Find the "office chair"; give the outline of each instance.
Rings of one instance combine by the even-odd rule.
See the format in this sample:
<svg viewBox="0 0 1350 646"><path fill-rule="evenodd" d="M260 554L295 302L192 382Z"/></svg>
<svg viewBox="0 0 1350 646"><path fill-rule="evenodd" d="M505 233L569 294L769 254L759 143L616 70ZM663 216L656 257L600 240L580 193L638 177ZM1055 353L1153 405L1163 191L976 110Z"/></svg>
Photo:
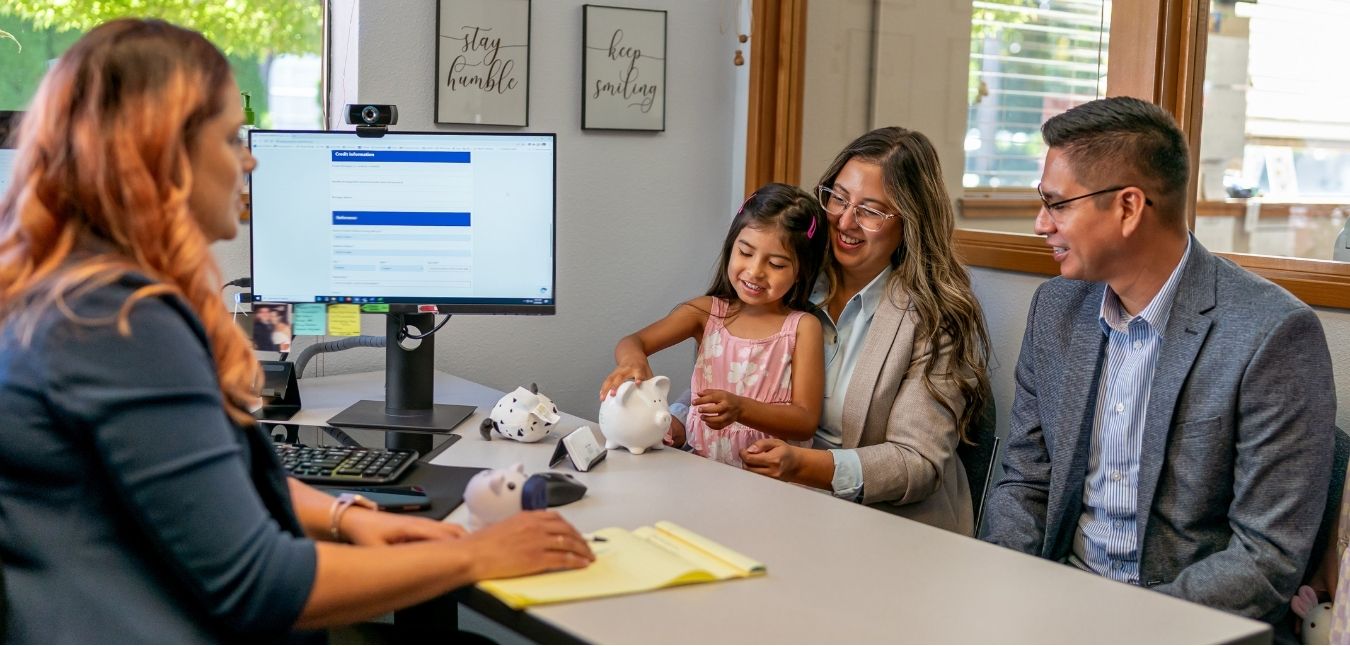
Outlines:
<svg viewBox="0 0 1350 646"><path fill-rule="evenodd" d="M1333 462L1326 504L1300 585L1311 585L1324 564L1333 568L1339 567L1339 554L1329 559L1328 550L1337 550L1337 521L1339 516L1348 465L1350 461L1350 436L1337 426L1334 437ZM1302 620L1292 611L1287 613L1283 621L1275 624L1275 643L1298 643L1293 628Z"/></svg>
<svg viewBox="0 0 1350 646"><path fill-rule="evenodd" d="M1333 465L1326 505L1312 549L1308 567L1304 574L1303 582L1307 583L1316 572L1326 550L1335 548L1337 537L1334 532L1340 510L1347 471L1347 466L1350 462L1350 435L1338 427L1335 430L1333 454Z"/></svg>
<svg viewBox="0 0 1350 646"><path fill-rule="evenodd" d="M11 642L8 635L7 622L7 613L6 590L4 580L4 576L3 563L0 563L0 639L7 643Z"/></svg>
<svg viewBox="0 0 1350 646"><path fill-rule="evenodd" d="M994 473L999 439L996 434L997 429L996 405L991 391L985 391L985 407L973 421L967 435L972 444L963 442L958 445L957 452L965 469L971 493L974 513L975 529L977 533L982 519L983 503Z"/></svg>

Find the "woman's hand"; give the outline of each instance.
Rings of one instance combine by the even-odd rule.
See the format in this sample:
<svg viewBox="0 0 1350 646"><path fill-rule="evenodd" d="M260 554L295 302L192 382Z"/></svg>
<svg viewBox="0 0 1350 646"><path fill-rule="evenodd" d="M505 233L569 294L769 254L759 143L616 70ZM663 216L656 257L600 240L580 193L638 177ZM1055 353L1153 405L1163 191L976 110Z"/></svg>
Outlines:
<svg viewBox="0 0 1350 646"><path fill-rule="evenodd" d="M526 511L466 536L459 542L472 553L473 580L516 577L546 571L582 568L590 564L595 558L584 538L557 513L546 511Z"/></svg>
<svg viewBox="0 0 1350 646"><path fill-rule="evenodd" d="M418 516L408 516L359 508L348 508L340 520L340 534L353 544L365 546L378 546L429 540L445 540L462 538L468 532L459 525L441 522Z"/></svg>
<svg viewBox="0 0 1350 646"><path fill-rule="evenodd" d="M757 441L741 452L741 457L746 469L773 478L786 481L794 481L798 474L802 460L801 449L786 443L781 439L768 438Z"/></svg>
<svg viewBox="0 0 1350 646"><path fill-rule="evenodd" d="M697 393L697 397L691 402L705 423L712 429L722 429L736 422L740 419L744 409L744 398L724 390L712 389L707 389Z"/></svg>
<svg viewBox="0 0 1350 646"><path fill-rule="evenodd" d="M667 433L663 439L663 443L667 446L679 448L684 446L687 441L685 422L672 414L670 426Z"/></svg>
<svg viewBox="0 0 1350 646"><path fill-rule="evenodd" d="M653 377L653 372L645 356L640 359L634 359L620 363L610 374L603 383L599 393L600 402L616 393L617 389L624 381L631 380L638 384L645 380Z"/></svg>

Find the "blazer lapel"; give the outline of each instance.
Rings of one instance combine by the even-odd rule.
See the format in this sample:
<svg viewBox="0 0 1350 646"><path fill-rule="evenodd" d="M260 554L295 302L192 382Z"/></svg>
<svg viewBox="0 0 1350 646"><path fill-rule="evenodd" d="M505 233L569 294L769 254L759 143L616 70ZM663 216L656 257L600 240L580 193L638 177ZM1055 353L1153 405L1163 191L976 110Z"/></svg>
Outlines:
<svg viewBox="0 0 1350 646"><path fill-rule="evenodd" d="M841 446L845 448L857 448L861 440L862 431L881 370L891 351L900 326L908 310L909 300L907 293L900 291L893 294L889 292L881 298L867 331L865 339L848 384L843 411Z"/></svg>
<svg viewBox="0 0 1350 646"><path fill-rule="evenodd" d="M1073 534L1067 530L1075 527L1081 504L1081 496L1087 468L1099 375L1106 340L1099 324L1101 298L1105 288L1104 284L1097 284L1088 294L1072 317L1072 326L1068 352L1062 359L1064 385L1054 425L1047 429L1047 436L1053 445L1052 461L1051 504L1058 498L1060 513L1049 513L1050 522L1059 521L1058 526L1047 526L1047 539L1051 557L1060 558Z"/></svg>
<svg viewBox="0 0 1350 646"><path fill-rule="evenodd" d="M1181 276L1153 375L1145 417L1139 466L1137 500L1138 535L1141 557L1153 499L1163 462L1179 394L1211 327L1212 319L1203 314L1215 306L1215 258L1192 238L1191 255Z"/></svg>

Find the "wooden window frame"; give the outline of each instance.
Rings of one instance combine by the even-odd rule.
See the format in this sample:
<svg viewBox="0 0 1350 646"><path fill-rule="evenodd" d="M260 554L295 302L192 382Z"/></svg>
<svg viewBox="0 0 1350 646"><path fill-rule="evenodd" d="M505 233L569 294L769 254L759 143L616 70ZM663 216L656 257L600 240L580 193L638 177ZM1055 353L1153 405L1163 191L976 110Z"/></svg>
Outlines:
<svg viewBox="0 0 1350 646"><path fill-rule="evenodd" d="M1135 0L1112 3L1107 95L1134 96L1154 102L1171 112L1186 134L1192 158L1188 208L1192 229L1197 206L1227 214L1239 207L1218 202L1197 203L1196 190L1203 96L1202 87L1210 0ZM797 183L800 168L802 92L804 83L805 17L807 0L753 0L746 176L746 191L770 181ZM1350 263L1230 253L1218 254L1280 285L1310 305L1350 309ZM954 237L959 255L972 266L1048 275L1059 274L1048 247L1035 235L958 228ZM960 201L960 210L967 223L983 218L1026 217L1039 207L1035 197L997 191ZM1287 216L1291 205L1263 204L1262 215ZM773 112L763 112L764 106L774 106Z"/></svg>

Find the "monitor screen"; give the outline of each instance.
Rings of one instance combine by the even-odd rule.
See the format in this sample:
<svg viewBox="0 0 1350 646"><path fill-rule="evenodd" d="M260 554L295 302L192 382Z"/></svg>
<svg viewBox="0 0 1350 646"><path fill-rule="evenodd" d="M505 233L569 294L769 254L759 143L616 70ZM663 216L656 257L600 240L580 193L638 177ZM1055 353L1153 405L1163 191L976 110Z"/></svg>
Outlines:
<svg viewBox="0 0 1350 646"><path fill-rule="evenodd" d="M553 313L555 309L555 138L554 134L390 132L381 137L359 137L353 132L252 130L249 143L258 165L251 175L252 294L255 302L391 304L435 304L448 313Z"/></svg>

